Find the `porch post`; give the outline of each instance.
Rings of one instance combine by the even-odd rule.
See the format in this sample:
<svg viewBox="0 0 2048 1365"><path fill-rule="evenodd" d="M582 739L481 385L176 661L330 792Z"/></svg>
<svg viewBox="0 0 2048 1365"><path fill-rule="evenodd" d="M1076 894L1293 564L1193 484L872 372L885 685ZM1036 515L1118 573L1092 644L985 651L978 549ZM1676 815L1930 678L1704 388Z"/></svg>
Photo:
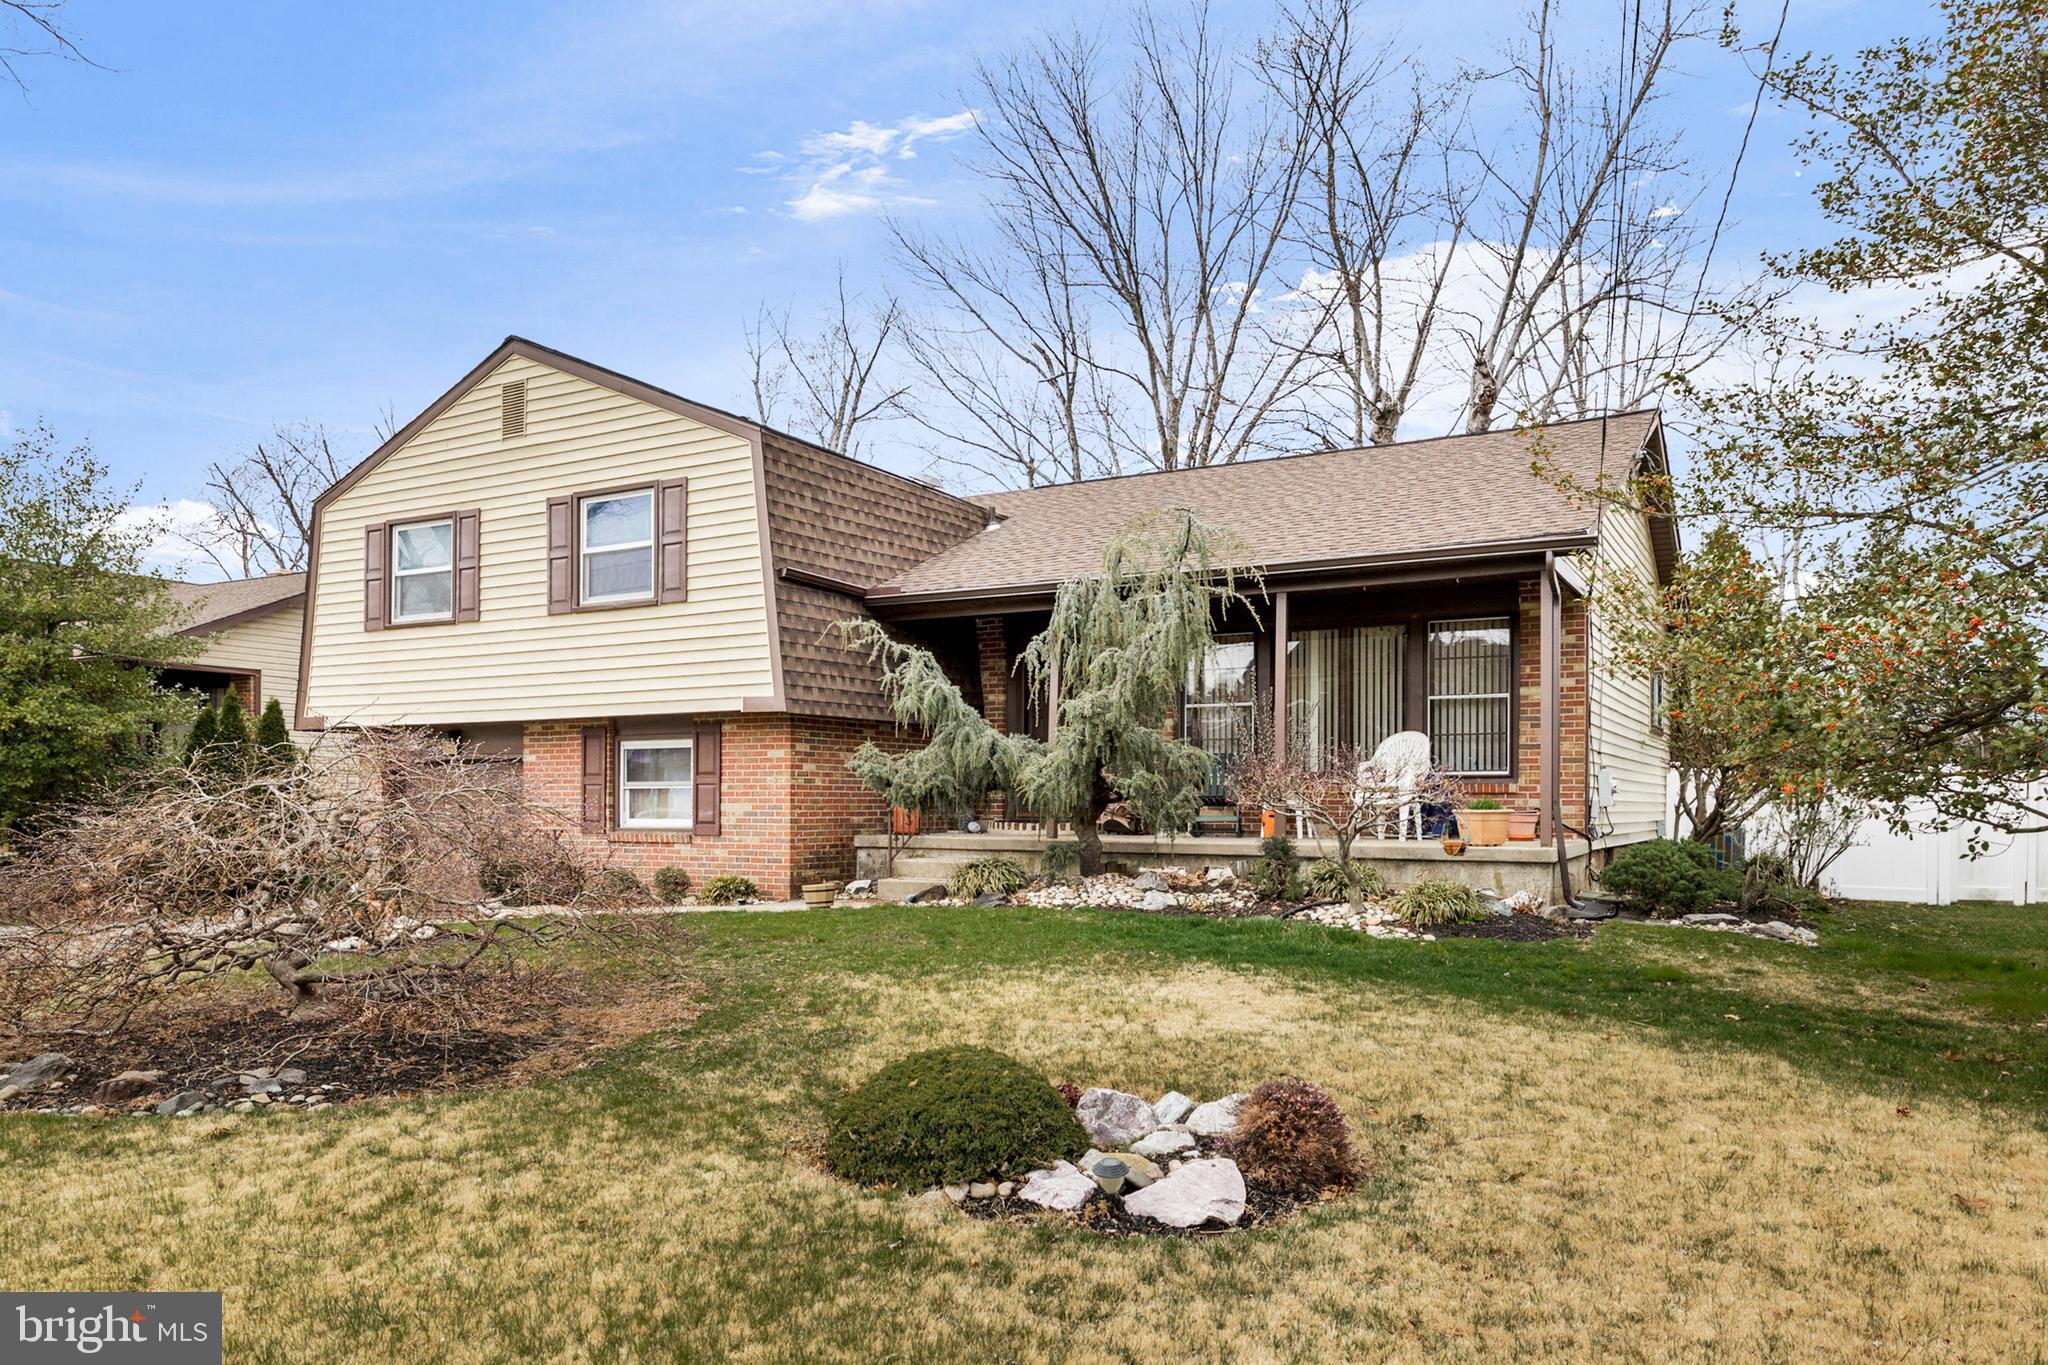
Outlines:
<svg viewBox="0 0 2048 1365"><path fill-rule="evenodd" d="M1047 745L1050 745L1057 731L1061 687L1059 661L1056 654L1049 669L1046 726ZM1043 829L1044 835L1048 840L1056 839L1059 832L1058 822L1048 816L1044 821Z"/></svg>
<svg viewBox="0 0 2048 1365"><path fill-rule="evenodd" d="M1284 762L1287 750L1287 712L1288 672L1287 649L1289 634L1289 594L1285 590L1274 593L1272 652L1273 718L1273 748L1276 762Z"/></svg>
<svg viewBox="0 0 2048 1365"><path fill-rule="evenodd" d="M1542 845L1553 845L1562 835L1556 824L1559 771L1559 671L1560 663L1559 596L1555 577L1553 552L1546 552L1539 584L1539 632L1538 655L1539 707L1539 794L1538 833Z"/></svg>

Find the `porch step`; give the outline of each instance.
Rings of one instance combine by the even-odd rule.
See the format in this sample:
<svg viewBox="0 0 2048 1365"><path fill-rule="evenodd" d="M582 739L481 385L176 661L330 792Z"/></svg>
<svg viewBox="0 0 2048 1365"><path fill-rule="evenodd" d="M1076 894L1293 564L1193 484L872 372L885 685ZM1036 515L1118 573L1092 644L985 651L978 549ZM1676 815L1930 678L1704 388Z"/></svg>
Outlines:
<svg viewBox="0 0 2048 1365"><path fill-rule="evenodd" d="M877 884L876 897L878 901L889 903L904 903L911 896L934 887L943 887L944 879L913 875L899 875L883 879Z"/></svg>
<svg viewBox="0 0 2048 1365"><path fill-rule="evenodd" d="M924 877L943 882L954 873L985 856L971 853L925 852L907 852L898 855L894 861L893 874L899 877Z"/></svg>

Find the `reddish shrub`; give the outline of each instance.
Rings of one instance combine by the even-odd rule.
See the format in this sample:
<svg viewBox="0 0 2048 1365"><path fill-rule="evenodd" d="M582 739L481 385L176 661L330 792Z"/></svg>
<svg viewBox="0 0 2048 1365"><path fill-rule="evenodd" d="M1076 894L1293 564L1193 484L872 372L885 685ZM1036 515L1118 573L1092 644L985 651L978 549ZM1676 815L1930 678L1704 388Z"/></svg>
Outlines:
<svg viewBox="0 0 2048 1365"><path fill-rule="evenodd" d="M1068 1082L1061 1082L1055 1087L1070 1108L1076 1108L1083 1093L1082 1088L1075 1084Z"/></svg>
<svg viewBox="0 0 2048 1365"><path fill-rule="evenodd" d="M1254 1089L1238 1111L1236 1126L1224 1145L1250 1184L1297 1197L1309 1197L1326 1188L1349 1185L1359 1166L1351 1144L1349 1128L1339 1106L1327 1092L1297 1077L1267 1082Z"/></svg>

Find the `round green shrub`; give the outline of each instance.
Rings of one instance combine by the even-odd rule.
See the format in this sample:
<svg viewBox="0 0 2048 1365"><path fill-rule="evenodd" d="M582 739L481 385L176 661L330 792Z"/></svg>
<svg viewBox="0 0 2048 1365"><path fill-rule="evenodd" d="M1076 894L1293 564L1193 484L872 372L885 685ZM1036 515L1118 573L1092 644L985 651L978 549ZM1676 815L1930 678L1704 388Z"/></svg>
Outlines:
<svg viewBox="0 0 2048 1365"><path fill-rule="evenodd" d="M735 904L759 900L760 894L757 884L749 878L729 874L709 878L698 893L699 903L714 905Z"/></svg>
<svg viewBox="0 0 2048 1365"><path fill-rule="evenodd" d="M1071 841L1055 841L1047 844L1043 851L1042 862L1045 873L1051 877L1060 878L1070 877L1078 870L1080 853L1078 843Z"/></svg>
<svg viewBox="0 0 2048 1365"><path fill-rule="evenodd" d="M957 899L969 899L992 893L1007 895L1024 887L1029 882L1029 873L1023 864L1015 858L1002 855L995 855L970 862L958 870L946 882L948 894Z"/></svg>
<svg viewBox="0 0 2048 1365"><path fill-rule="evenodd" d="M825 1157L833 1170L853 1182L918 1188L1017 1173L1061 1159L1078 1157L1088 1146L1087 1134L1066 1101L1047 1079L1010 1056L982 1047L956 1046L915 1053L882 1069L853 1091L830 1116Z"/></svg>
<svg viewBox="0 0 2048 1365"><path fill-rule="evenodd" d="M687 898L692 886L692 879L686 870L679 866L667 865L656 869L653 879L655 890L661 901L670 904L682 902Z"/></svg>
<svg viewBox="0 0 2048 1365"><path fill-rule="evenodd" d="M1729 878L1716 868L1712 849L1699 842L1659 839L1628 846L1617 853L1600 878L1603 888L1651 916L1666 917L1706 911L1724 896L1740 894L1740 878Z"/></svg>
<svg viewBox="0 0 2048 1365"><path fill-rule="evenodd" d="M1461 883L1439 878L1426 878L1404 889L1392 899L1390 907L1398 916L1414 925L1428 927L1476 920L1483 917L1485 912L1474 889Z"/></svg>

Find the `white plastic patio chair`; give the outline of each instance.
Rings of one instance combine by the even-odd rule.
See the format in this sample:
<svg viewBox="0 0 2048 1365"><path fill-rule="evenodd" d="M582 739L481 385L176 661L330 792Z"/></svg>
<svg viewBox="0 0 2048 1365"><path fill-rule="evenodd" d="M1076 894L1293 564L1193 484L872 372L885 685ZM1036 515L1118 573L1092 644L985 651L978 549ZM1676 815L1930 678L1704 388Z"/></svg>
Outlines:
<svg viewBox="0 0 2048 1365"><path fill-rule="evenodd" d="M1390 735L1377 746L1371 759L1362 765L1358 776L1361 790L1356 800L1365 800L1365 788L1369 784L1395 798L1396 839L1408 839L1411 825L1416 839L1422 839L1422 812L1419 796L1430 769L1430 741L1425 733L1409 730ZM1380 815L1374 834L1385 838L1385 815Z"/></svg>

